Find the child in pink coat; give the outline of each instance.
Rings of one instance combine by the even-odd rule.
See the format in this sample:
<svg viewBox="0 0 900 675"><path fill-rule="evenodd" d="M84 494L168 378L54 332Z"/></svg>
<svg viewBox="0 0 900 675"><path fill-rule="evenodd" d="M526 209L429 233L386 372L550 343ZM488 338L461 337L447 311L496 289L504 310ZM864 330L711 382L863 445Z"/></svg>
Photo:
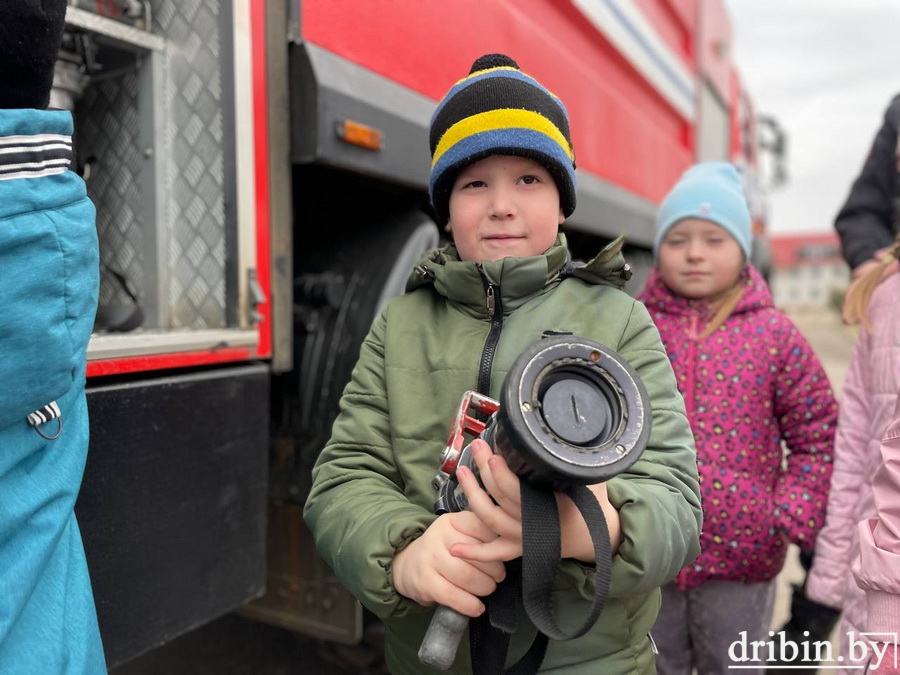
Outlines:
<svg viewBox="0 0 900 675"><path fill-rule="evenodd" d="M878 665L877 672L900 675L900 648L896 642L900 624L900 396L882 441L880 464L873 481L873 495L876 512L875 517L859 522L860 557L854 562L853 571L857 583L867 596L867 628L872 639L887 642L889 635L893 637Z"/></svg>
<svg viewBox="0 0 900 675"><path fill-rule="evenodd" d="M831 452L837 411L833 394L820 362L791 321L774 306L766 283L750 263L750 217L739 174L731 164L713 161L690 168L664 200L657 215L656 266L641 297L657 325L683 394L697 449L704 517L700 556L663 589L663 605L652 634L658 645L657 669L661 675L720 674L729 672L729 665L751 666L761 661L745 662L739 642L766 639L772 610L773 580L783 566L788 541L810 549L823 522L832 468ZM790 451L784 464L782 441Z"/></svg>
<svg viewBox="0 0 900 675"><path fill-rule="evenodd" d="M859 672L859 666L870 660L872 653L850 652L851 638L859 641L861 633L893 633L900 631L900 311L900 281L895 260L900 253L899 243L885 262L854 284L849 292L844 313L851 322L861 321L866 325L858 340L843 389L835 451L835 474L828 502L826 525L819 536L816 557L807 584L807 594L811 599L842 609L841 652L846 673ZM893 645L875 673L897 672ZM868 636L877 642L890 636Z"/></svg>

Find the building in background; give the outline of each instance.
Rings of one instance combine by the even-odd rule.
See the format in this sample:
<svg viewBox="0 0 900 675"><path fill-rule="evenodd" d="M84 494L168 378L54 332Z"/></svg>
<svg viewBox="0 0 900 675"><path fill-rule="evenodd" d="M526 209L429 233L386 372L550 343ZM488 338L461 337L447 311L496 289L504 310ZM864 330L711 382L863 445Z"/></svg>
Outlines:
<svg viewBox="0 0 900 675"><path fill-rule="evenodd" d="M849 284L849 269L841 256L839 238L833 232L787 235L773 235L770 240L772 259L770 284L776 305L780 307L806 307L813 308L830 306L836 295L843 294Z"/></svg>

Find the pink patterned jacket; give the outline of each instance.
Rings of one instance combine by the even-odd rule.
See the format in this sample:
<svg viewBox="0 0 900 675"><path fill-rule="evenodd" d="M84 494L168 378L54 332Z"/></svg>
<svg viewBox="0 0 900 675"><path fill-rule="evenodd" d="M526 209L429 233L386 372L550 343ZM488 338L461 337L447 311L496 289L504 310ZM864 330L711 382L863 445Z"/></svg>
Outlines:
<svg viewBox="0 0 900 675"><path fill-rule="evenodd" d="M900 274L893 274L875 290L868 310L874 333L861 330L843 389L835 452L835 470L832 491L828 501L826 525L819 535L814 564L807 582L807 595L813 599L844 610L842 633L879 630L900 633L900 513L900 420L895 420L900 389ZM855 562L860 582L869 592L867 622L867 598L853 574ZM856 562L861 553L863 565ZM884 467L879 470L884 452Z"/></svg>
<svg viewBox="0 0 900 675"><path fill-rule="evenodd" d="M698 338L709 317L709 303L674 296L654 271L641 297L658 327L682 392L697 449L704 517L700 556L677 575L676 582L684 590L712 580L752 583L773 579L784 565L787 539L807 549L812 547L825 518L825 508L832 471L832 453L837 407L830 385L817 357L790 319L774 307L768 287L757 271L748 266L743 274L744 294L730 317L710 337ZM789 450L784 469L782 441Z"/></svg>

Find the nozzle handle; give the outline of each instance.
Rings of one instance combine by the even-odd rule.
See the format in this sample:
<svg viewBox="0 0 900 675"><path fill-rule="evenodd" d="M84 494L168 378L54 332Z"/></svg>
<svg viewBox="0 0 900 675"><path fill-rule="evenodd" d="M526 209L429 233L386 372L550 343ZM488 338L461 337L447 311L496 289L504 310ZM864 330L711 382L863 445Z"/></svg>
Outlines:
<svg viewBox="0 0 900 675"><path fill-rule="evenodd" d="M454 662L460 642L469 622L469 617L462 614L446 606L438 606L433 616L418 652L419 660L424 664L438 670L448 670Z"/></svg>

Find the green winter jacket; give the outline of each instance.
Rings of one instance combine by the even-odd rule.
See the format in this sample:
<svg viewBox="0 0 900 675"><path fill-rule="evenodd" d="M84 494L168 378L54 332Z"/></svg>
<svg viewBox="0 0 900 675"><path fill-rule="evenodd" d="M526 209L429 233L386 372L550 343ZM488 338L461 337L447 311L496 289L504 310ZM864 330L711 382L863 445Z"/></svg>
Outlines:
<svg viewBox="0 0 900 675"><path fill-rule="evenodd" d="M491 325L487 300L488 283L492 286L503 324L492 363L490 393L495 399L514 359L547 330L565 331L596 340L616 350L636 369L646 385L652 403L652 433L642 457L626 472L608 482L609 500L620 512L623 540L613 560L610 596L598 622L585 636L568 642L551 642L541 672L581 674L655 673L649 635L661 602L658 588L698 555L701 514L695 451L683 403L659 335L643 305L622 292L624 262L618 241L585 266L568 269L566 240L562 234L545 255L481 263L459 260L453 245L427 253L407 284L407 293L390 302L364 342L330 439L313 470L313 486L304 513L319 551L348 589L367 607L387 623L386 658L392 673L416 675L433 671L418 662L417 652L433 611L398 595L391 582L392 555L421 534L433 520L434 489L431 483L463 392L477 387L479 369ZM593 596L593 568L571 560L562 560L553 602L561 627L570 632L584 619ZM515 663L531 643L535 629L526 619L512 639L507 664ZM451 673L470 673L468 639L464 639Z"/></svg>

